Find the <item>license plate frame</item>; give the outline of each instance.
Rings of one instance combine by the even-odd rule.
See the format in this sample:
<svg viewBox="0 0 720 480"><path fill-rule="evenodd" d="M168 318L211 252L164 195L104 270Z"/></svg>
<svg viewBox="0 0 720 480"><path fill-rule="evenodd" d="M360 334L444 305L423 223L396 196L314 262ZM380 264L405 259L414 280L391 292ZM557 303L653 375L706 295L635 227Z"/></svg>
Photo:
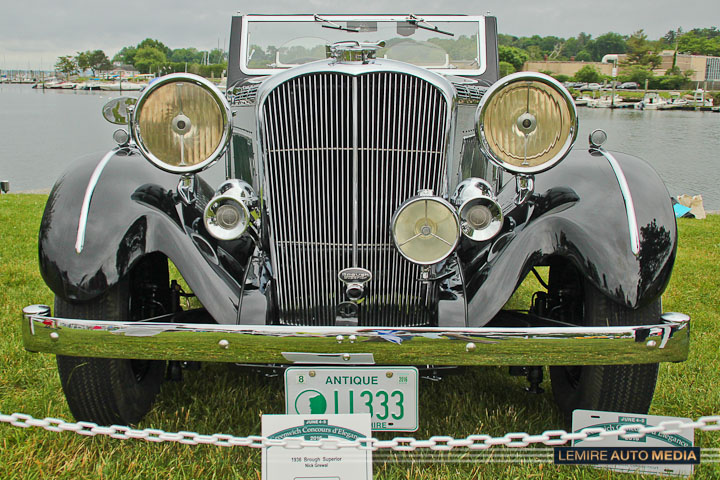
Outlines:
<svg viewBox="0 0 720 480"><path fill-rule="evenodd" d="M418 392L419 376L417 368L402 366L349 366L345 367L331 366L294 366L286 368L284 378L285 402L285 414L323 413L327 414L358 413L371 413L371 427L373 431L417 431L419 424Z"/></svg>

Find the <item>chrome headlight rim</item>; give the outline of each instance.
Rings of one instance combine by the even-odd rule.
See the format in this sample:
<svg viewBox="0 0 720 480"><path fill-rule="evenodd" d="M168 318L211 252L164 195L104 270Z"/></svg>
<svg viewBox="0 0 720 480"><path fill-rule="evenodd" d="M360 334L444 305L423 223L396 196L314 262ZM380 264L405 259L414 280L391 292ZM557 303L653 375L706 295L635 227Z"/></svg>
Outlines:
<svg viewBox="0 0 720 480"><path fill-rule="evenodd" d="M490 240L496 236L501 231L504 220L502 209L498 203L489 197L479 197L466 200L457 210L460 221L462 234L469 239L476 242L482 242ZM492 217L487 227L480 229L474 229L465 216L468 210L483 201L487 201L481 205L487 208Z"/></svg>
<svg viewBox="0 0 720 480"><path fill-rule="evenodd" d="M462 234L467 238L475 242L482 242L490 240L499 234L504 224L504 216L501 205L498 203L492 187L487 180L475 177L470 177L460 182L450 200L451 204L456 206ZM479 204L487 208L491 216L490 222L484 228L476 229L467 218L468 210Z"/></svg>
<svg viewBox="0 0 720 480"><path fill-rule="evenodd" d="M248 229L252 228L254 219L258 216L257 207L258 197L250 184L240 179L229 179L221 184L205 207L203 214L203 222L208 233L217 240L229 241L238 239L247 233ZM224 227L219 224L217 217L217 213L220 208L231 205L243 216L243 223L229 228Z"/></svg>
<svg viewBox="0 0 720 480"><path fill-rule="evenodd" d="M227 241L238 239L246 233L252 217L248 206L243 202L232 196L226 195L222 195L212 199L212 200L206 207L204 211L203 220L207 231L216 239ZM239 225L230 229L226 229L218 225L217 218L217 210L221 207L229 204L233 204L238 211L242 212L243 219L238 221Z"/></svg>
<svg viewBox="0 0 720 480"><path fill-rule="evenodd" d="M579 126L577 108L572 96L564 86L554 78L544 74L532 72L518 72L502 78L492 85L483 96L476 110L475 123L475 129L481 149L491 162L509 172L521 175L531 175L545 171L552 168L565 158L573 146L577 138ZM561 150L549 160L537 166L521 167L511 164L498 157L490 146L484 128L487 107L493 98L510 85L522 82L538 82L550 86L559 92L562 96L569 113L570 133Z"/></svg>
<svg viewBox="0 0 720 480"><path fill-rule="evenodd" d="M164 171L179 174L190 174L204 170L216 162L225 152L231 140L232 128L231 120L232 115L228 101L222 93L212 82L198 75L183 73L176 73L160 77L154 81L142 92L135 105L131 132L133 140L144 157L154 165ZM194 165L182 166L173 166L161 160L150 151L143 142L141 129L138 120L139 115L145 103L155 90L170 83L186 82L203 88L215 101L222 116L223 128L221 139L217 147L207 159Z"/></svg>
<svg viewBox="0 0 720 480"><path fill-rule="evenodd" d="M456 250L459 244L462 234L460 226L460 222L455 208L446 200L438 196L421 193L404 201L395 211L391 218L390 227L392 239L397 252L404 258L412 263L419 265L426 266L434 265L443 261L452 255ZM428 200L438 202L446 208L454 220L457 233L455 240L449 248L446 254L439 258L432 261L420 261L409 256L403 252L395 234L395 226L400 215L406 208L415 203Z"/></svg>

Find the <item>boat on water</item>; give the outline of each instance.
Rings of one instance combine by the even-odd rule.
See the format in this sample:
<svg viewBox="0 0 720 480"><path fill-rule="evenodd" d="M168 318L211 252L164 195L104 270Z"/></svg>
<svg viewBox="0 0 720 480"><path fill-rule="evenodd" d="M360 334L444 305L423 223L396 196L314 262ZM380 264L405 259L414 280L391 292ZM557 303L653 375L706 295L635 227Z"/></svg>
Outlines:
<svg viewBox="0 0 720 480"><path fill-rule="evenodd" d="M632 108L634 104L629 102L624 101L622 97L618 94L613 95L609 94L605 94L598 97L594 96L586 95L576 98L574 100L576 106L586 106L590 108Z"/></svg>
<svg viewBox="0 0 720 480"><path fill-rule="evenodd" d="M77 83L56 80L52 81L48 81L35 83L32 88L45 89L75 89L78 85Z"/></svg>
<svg viewBox="0 0 720 480"><path fill-rule="evenodd" d="M635 104L634 108L640 110L656 110L667 104L668 102L665 98L661 97L657 92L646 92L643 98L643 100Z"/></svg>
<svg viewBox="0 0 720 480"><path fill-rule="evenodd" d="M681 92L673 91L669 92L670 98L666 103L658 106L658 109L665 110L676 109L680 109L688 106L688 100L682 97Z"/></svg>
<svg viewBox="0 0 720 480"><path fill-rule="evenodd" d="M88 81L89 82L84 82L80 84L76 87L76 89L88 91L100 90L101 84L102 83L98 82Z"/></svg>
<svg viewBox="0 0 720 480"><path fill-rule="evenodd" d="M49 79L47 80L35 83L32 88L39 89L49 89L56 88L58 84L59 85L63 82L61 80L53 79Z"/></svg>
<svg viewBox="0 0 720 480"><path fill-rule="evenodd" d="M699 107L713 107L713 99L703 88L698 88L694 91L692 100L688 102L688 106Z"/></svg>
<svg viewBox="0 0 720 480"><path fill-rule="evenodd" d="M591 99L593 98L586 95L584 95L580 97L574 98L574 102L576 106L587 106L589 100L593 100Z"/></svg>
<svg viewBox="0 0 720 480"><path fill-rule="evenodd" d="M112 83L100 84L100 90L107 91L139 91L145 88L146 84L142 83L122 82L116 82Z"/></svg>
<svg viewBox="0 0 720 480"><path fill-rule="evenodd" d="M609 108L612 106L619 106L623 103L621 97L617 94L613 96L611 95L603 95L597 98L592 98L587 100L587 106L591 108Z"/></svg>

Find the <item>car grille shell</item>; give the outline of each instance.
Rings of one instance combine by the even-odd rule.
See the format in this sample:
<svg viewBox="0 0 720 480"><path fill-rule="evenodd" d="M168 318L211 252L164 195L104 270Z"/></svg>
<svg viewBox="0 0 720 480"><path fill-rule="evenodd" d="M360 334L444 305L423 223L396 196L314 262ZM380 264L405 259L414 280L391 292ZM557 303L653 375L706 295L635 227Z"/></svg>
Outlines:
<svg viewBox="0 0 720 480"><path fill-rule="evenodd" d="M375 71L358 75L330 72L318 72L293 77L275 86L259 105L264 197L273 273L273 285L279 323L295 325L335 325L339 316L338 307L346 302L344 285L338 278L338 273L349 266L370 270L373 278L365 284L365 296L357 305L355 320L361 326L417 326L437 324L437 286L420 280L420 267L402 258L391 243L390 220L398 205L422 189L430 189L443 196L447 189L447 146L451 105L441 89L422 77L396 72Z"/></svg>

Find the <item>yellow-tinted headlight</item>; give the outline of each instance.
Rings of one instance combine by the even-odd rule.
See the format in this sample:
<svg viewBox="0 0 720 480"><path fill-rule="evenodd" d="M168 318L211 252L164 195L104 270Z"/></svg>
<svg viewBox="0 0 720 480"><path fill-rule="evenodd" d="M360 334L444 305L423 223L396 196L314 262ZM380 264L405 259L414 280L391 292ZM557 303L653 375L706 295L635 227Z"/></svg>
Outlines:
<svg viewBox="0 0 720 480"><path fill-rule="evenodd" d="M392 220L392 231L395 244L401 254L410 261L419 264L428 265L440 262L453 252L459 240L460 232L458 219L453 207L441 198L422 194L412 198L401 205L395 213Z"/></svg>
<svg viewBox="0 0 720 480"><path fill-rule="evenodd" d="M505 77L492 86L483 97L476 114L477 132L483 152L493 161L503 168L514 173L530 174L540 172L552 167L567 155L577 136L577 112L571 96L563 86L551 77L541 74L522 72Z"/></svg>
<svg viewBox="0 0 720 480"><path fill-rule="evenodd" d="M159 78L149 86L138 100L134 114L133 133L135 140L145 157L157 166L165 170L177 173L185 173L199 171L210 165L224 152L230 139L229 107L224 97L218 89L204 78L189 74L174 74Z"/></svg>

